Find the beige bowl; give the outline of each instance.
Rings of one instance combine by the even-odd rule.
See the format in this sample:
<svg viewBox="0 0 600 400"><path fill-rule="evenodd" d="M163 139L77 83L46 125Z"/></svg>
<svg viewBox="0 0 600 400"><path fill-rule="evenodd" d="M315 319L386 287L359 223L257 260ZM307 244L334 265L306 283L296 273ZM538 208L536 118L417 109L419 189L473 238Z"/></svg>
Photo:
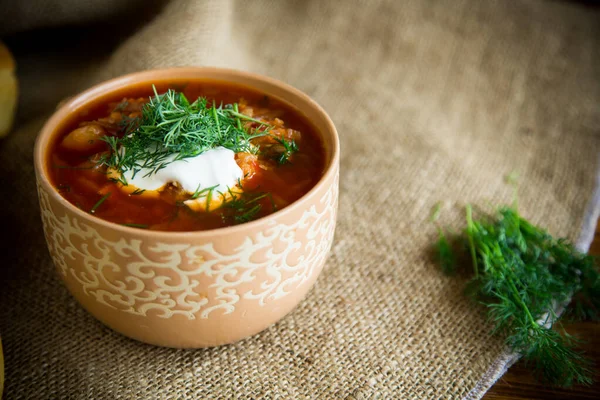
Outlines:
<svg viewBox="0 0 600 400"><path fill-rule="evenodd" d="M45 235L50 253L59 274L74 297L95 317L111 328L129 337L155 345L185 348L209 347L234 342L259 332L282 318L300 302L314 283L323 267L333 240L337 209L339 160L339 143L336 130L331 120L322 108L299 90L273 79L249 73L224 69L189 67L139 72L114 79L96 86L76 96L60 107L41 130L35 145L34 158L39 199ZM322 137L326 151L326 168L322 178L311 191L289 206L265 218L232 227L196 232L161 232L141 230L107 222L82 211L65 200L50 183L47 168L48 149L53 137L66 118L100 97L131 85L187 78L226 81L253 88L294 106L314 124Z"/></svg>

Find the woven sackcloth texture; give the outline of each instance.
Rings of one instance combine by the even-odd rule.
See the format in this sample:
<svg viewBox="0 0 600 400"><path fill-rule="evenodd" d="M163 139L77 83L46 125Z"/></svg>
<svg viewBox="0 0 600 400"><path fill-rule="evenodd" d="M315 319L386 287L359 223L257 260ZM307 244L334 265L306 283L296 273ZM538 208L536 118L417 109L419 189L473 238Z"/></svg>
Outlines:
<svg viewBox="0 0 600 400"><path fill-rule="evenodd" d="M72 0L83 20L69 14L69 1L0 2L13 8L2 29L17 58L21 95L16 130L0 143L1 186L0 213L3 229L0 275L0 327L6 362L5 399L367 399L451 399L480 397L504 369L507 356L501 340L490 336L483 311L462 296L464 281L446 278L439 272L428 252L437 232L428 219L432 205L442 201L441 222L460 229L463 217L462 207L468 202L483 206L511 201L512 190L502 179L510 171L520 172L519 206L523 215L558 235L578 239L594 188L600 141L600 21L597 9L559 1L383 1L174 1L153 5L153 12L132 28L138 13L114 2ZM261 333L236 344L206 350L178 350L149 346L123 337L100 324L77 304L57 277L43 240L32 166L33 141L41 125L60 100L106 78L141 69L182 65L217 65L259 72L285 81L308 93L326 109L339 129L342 148L339 217L333 249L325 269L306 299L285 319ZM103 12L81 12L84 3ZM19 3L54 5L32 9ZM110 12L104 7L123 7L122 12Z"/></svg>

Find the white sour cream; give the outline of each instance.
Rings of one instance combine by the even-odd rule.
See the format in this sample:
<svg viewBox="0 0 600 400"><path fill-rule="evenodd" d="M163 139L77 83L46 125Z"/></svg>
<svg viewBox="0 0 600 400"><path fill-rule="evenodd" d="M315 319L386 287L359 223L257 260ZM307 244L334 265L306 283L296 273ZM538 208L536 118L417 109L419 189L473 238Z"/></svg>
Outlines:
<svg viewBox="0 0 600 400"><path fill-rule="evenodd" d="M230 188L234 187L243 176L243 172L235 160L235 153L231 150L222 147L218 147L207 151L197 156L175 161L175 154L170 158L168 164L163 168L154 173L148 173L153 170L147 169L142 169L133 176L133 170L124 171L123 176L131 186L150 191L158 190L170 183L175 183L184 190L190 193L215 186L215 192L225 192Z"/></svg>

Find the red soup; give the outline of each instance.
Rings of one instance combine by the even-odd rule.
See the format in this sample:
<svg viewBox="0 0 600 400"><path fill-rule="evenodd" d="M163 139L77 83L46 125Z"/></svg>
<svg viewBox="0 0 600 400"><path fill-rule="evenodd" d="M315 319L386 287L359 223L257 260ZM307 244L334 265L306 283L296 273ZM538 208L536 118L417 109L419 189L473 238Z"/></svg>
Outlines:
<svg viewBox="0 0 600 400"><path fill-rule="evenodd" d="M325 157L322 143L312 124L292 107L248 88L212 81L195 81L130 87L99 100L68 120L60 129L51 147L48 167L52 183L64 198L81 209L107 221L138 228L168 231L190 231L211 229L243 223L268 215L290 204L308 192L323 175Z"/></svg>

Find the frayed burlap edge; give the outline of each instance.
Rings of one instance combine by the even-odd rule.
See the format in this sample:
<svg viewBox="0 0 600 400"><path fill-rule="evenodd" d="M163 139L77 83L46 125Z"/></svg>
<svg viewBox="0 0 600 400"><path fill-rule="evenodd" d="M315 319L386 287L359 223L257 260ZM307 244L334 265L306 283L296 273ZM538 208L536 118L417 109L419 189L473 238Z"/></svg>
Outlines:
<svg viewBox="0 0 600 400"><path fill-rule="evenodd" d="M507 348L503 354L495 360L480 380L476 384L474 388L464 397L464 400L472 400L481 399L486 393L507 371L512 366L520 359L520 354L513 352ZM596 182L594 191L587 207L585 216L584 217L580 234L576 244L577 249L582 252L588 252L594 237L597 223L600 215L600 168L598 166L596 174ZM566 305L560 305L557 315L562 314ZM597 164L600 166L600 156Z"/></svg>

